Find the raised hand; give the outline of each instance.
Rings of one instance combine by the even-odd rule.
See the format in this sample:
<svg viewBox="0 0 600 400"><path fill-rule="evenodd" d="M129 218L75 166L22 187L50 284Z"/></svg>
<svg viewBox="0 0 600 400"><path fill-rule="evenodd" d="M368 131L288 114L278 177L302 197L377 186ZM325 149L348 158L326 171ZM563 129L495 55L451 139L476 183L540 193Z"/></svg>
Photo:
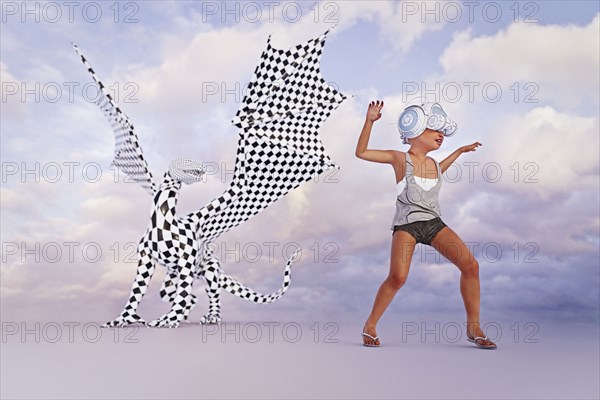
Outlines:
<svg viewBox="0 0 600 400"><path fill-rule="evenodd" d="M464 146L460 148L462 152L466 152L475 151L477 147L482 145L482 144L478 142L472 143L474 144Z"/></svg>
<svg viewBox="0 0 600 400"><path fill-rule="evenodd" d="M381 118L382 114L381 115L381 110L384 106L384 102L382 101L377 100L376 102L372 101L369 105L367 113L366 119L371 122L374 122Z"/></svg>

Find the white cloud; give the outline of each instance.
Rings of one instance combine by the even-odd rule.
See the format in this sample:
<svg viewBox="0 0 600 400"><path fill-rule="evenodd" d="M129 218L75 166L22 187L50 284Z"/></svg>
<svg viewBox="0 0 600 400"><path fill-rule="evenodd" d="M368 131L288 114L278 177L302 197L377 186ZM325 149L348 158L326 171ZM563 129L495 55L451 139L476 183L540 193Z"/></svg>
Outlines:
<svg viewBox="0 0 600 400"><path fill-rule="evenodd" d="M290 222L298 222L302 223L304 217L306 216L311 205L309 200L310 186L308 185L302 185L288 194L287 200L288 210L289 214Z"/></svg>
<svg viewBox="0 0 600 400"><path fill-rule="evenodd" d="M206 28L185 41L174 41L171 33L167 32L159 40L170 45L163 46L162 61L159 65L146 66L138 65L125 71L125 80L135 82L142 88L137 96L142 106L141 117L153 123L161 131L169 131L173 139L178 138L184 139L190 125L198 125L194 121L205 120L212 117L215 113L224 118L225 125L230 126L229 121L234 115L244 93L244 86L249 81L262 52L266 46L266 39L270 34L273 47L284 49L317 36L333 26L323 18L315 22L311 13L306 13L298 23L286 24L261 23L257 24L243 24L221 28ZM387 2L337 2L339 24L329 35L330 41L344 30L352 27L360 21L375 19L383 33L382 37L389 41L396 52L404 52L426 32L440 29L444 24L422 24L418 17L410 18L404 23L399 23L402 11L400 5ZM189 21L197 21L200 17L193 13L189 16ZM178 26L188 26L178 17Z"/></svg>
<svg viewBox="0 0 600 400"><path fill-rule="evenodd" d="M501 124L494 126L486 140L486 148L482 147L480 151L485 152L488 158L500 164L506 178L497 180L498 185L519 195L528 195L535 194L546 201L552 194L569 193L576 190L588 190L597 188L599 162L598 151L600 147L599 130L599 122L597 117L582 117L575 114L561 112L549 106L535 108L524 115L509 115ZM490 170L490 179L495 179L495 172ZM518 168L509 169L517 163Z"/></svg>
<svg viewBox="0 0 600 400"><path fill-rule="evenodd" d="M444 77L446 81L471 82L497 82L506 91L515 82L535 82L539 87L539 92L535 93L531 90L523 91L520 96L531 94L544 102L551 101L559 106L574 107L579 106L587 101L593 101L598 105L598 96L600 57L600 13L586 26L564 25L547 25L519 22L513 23L505 29L492 34L473 37L471 28L454 34L452 42L444 51L439 60L444 69Z"/></svg>
<svg viewBox="0 0 600 400"><path fill-rule="evenodd" d="M431 21L424 23L421 22L421 13L411 14L405 9L406 5L401 2L373 1L348 1L344 2L336 3L339 6L340 28L347 29L361 22L366 21L375 21L381 30L381 35L390 45L395 51L404 54L410 50L411 46L426 33L440 30L446 25L443 20L438 23Z"/></svg>
<svg viewBox="0 0 600 400"><path fill-rule="evenodd" d="M26 120L30 115L27 105L21 99L21 89L24 82L19 80L9 71L8 66L5 62L0 61L0 94L2 101L2 117L4 125L8 121L12 121L16 122ZM3 136L7 133L3 132Z"/></svg>

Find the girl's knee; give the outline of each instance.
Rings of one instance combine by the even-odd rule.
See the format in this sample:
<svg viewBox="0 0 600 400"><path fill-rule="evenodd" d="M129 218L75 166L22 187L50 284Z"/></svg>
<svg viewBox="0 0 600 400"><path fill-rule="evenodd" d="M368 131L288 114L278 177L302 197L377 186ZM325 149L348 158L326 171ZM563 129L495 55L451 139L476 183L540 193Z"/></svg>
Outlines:
<svg viewBox="0 0 600 400"><path fill-rule="evenodd" d="M403 274L390 274L386 280L387 284L394 290L398 290L403 286L407 279L407 275Z"/></svg>
<svg viewBox="0 0 600 400"><path fill-rule="evenodd" d="M467 261L463 266L462 273L469 277L478 277L479 275L479 265L478 261L474 258L471 258L473 259Z"/></svg>

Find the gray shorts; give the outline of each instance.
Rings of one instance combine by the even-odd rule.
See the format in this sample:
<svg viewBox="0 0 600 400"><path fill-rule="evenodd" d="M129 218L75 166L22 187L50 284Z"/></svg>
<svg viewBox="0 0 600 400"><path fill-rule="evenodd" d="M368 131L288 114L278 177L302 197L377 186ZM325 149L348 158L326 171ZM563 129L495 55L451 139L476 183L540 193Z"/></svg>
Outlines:
<svg viewBox="0 0 600 400"><path fill-rule="evenodd" d="M427 245L431 245L431 242L438 232L446 226L448 226L441 220L441 216L433 219L425 221L418 221L402 225L398 225L394 226L392 235L399 230L405 231L412 235L416 240L417 243L422 243Z"/></svg>

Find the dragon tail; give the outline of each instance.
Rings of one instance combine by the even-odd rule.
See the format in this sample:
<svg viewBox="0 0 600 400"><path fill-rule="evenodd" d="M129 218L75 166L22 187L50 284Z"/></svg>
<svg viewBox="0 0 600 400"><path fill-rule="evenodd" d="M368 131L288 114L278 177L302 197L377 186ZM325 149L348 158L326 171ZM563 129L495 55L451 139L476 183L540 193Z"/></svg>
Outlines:
<svg viewBox="0 0 600 400"><path fill-rule="evenodd" d="M270 303L279 299L288 290L291 280L291 266L294 261L296 261L296 256L300 248L298 248L287 261L284 271L284 277L282 285L280 289L273 293L266 295L257 292L252 289L247 287L226 273L222 273L221 278L222 288L228 292L236 296L246 300L258 303Z"/></svg>

